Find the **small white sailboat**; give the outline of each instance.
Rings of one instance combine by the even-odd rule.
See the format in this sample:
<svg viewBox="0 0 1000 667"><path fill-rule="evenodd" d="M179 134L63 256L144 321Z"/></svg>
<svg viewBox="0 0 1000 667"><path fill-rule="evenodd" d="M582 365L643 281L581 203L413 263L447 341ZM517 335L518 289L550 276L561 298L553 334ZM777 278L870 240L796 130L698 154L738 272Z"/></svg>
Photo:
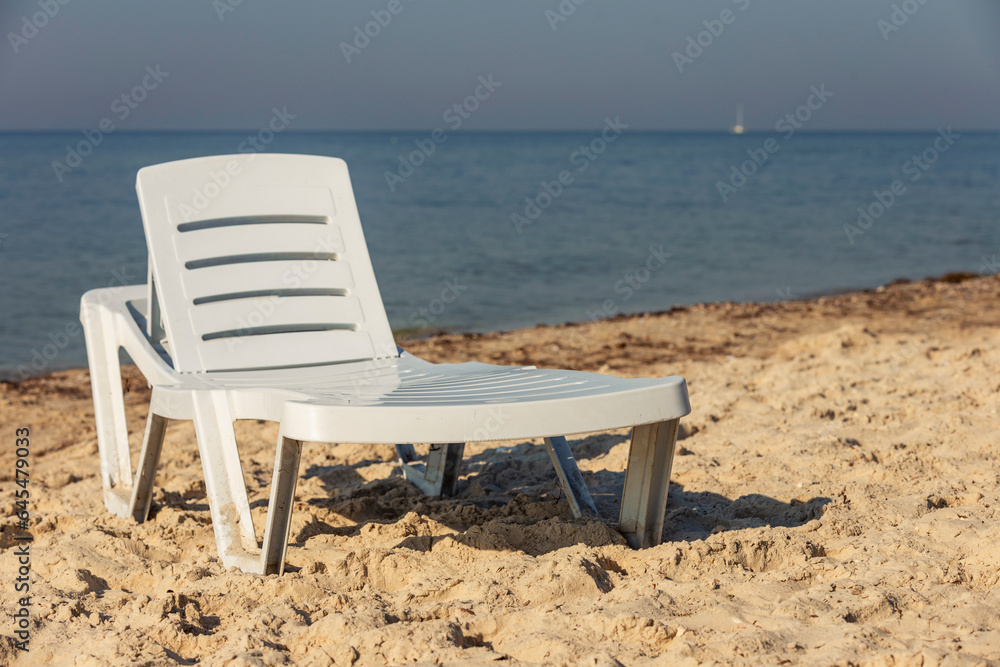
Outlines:
<svg viewBox="0 0 1000 667"><path fill-rule="evenodd" d="M745 129L743 122L743 105L739 104L737 107L737 115L736 124L731 128L731 132L738 135L743 133Z"/></svg>

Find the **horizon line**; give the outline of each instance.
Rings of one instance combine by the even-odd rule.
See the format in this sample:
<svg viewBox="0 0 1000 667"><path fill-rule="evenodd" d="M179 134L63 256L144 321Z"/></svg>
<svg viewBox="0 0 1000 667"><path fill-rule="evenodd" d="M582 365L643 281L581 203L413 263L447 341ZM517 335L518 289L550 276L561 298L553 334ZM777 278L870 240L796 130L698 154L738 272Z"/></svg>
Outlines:
<svg viewBox="0 0 1000 667"><path fill-rule="evenodd" d="M236 134L260 132L261 128L222 129L210 128L175 128L117 129L108 134ZM285 129L282 134L418 134L432 132L440 128L429 128L397 129ZM796 134L846 134L889 133L908 134L938 132L943 126L920 128L879 128L855 129L847 128L829 129L797 130ZM680 129L630 128L628 133L665 134L720 134L738 136L781 133L772 129L746 129L740 134L735 134L729 129ZM475 134L588 133L600 128L588 127L569 129L502 129L450 130L448 134ZM0 134L64 134L84 132L94 128L60 128L0 129ZM1000 128L967 128L948 126L962 132L975 133L1000 133Z"/></svg>

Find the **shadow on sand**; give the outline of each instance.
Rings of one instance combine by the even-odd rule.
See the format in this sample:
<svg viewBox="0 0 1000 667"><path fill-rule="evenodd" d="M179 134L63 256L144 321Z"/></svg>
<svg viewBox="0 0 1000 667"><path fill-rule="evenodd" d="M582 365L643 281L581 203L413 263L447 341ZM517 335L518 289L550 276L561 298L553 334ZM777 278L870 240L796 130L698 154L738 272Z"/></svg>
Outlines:
<svg viewBox="0 0 1000 667"><path fill-rule="evenodd" d="M463 460L462 477L454 498L425 497L396 472L389 478L365 482L357 470L373 461L333 466L311 466L303 476L319 478L328 496L301 499L319 511L316 519L291 538L298 547L315 535L328 534L346 537L360 534L361 527L371 523L392 524L413 512L446 526L459 534L407 537L394 546L425 551L444 538L480 549L519 549L536 555L581 543L596 547L625 541L615 529L625 473L603 470L583 473L600 513L600 520L573 520L543 445L521 442L484 451ZM713 492L687 492L682 485L671 483L663 536L663 542L696 541L718 532L768 526L795 528L821 516L830 499L822 497L787 502L759 494L748 494L732 499ZM585 467L599 467L599 458L608 456L613 448L627 442L627 434L599 434L570 442L575 456ZM322 520L323 511L336 513L354 525L335 527Z"/></svg>

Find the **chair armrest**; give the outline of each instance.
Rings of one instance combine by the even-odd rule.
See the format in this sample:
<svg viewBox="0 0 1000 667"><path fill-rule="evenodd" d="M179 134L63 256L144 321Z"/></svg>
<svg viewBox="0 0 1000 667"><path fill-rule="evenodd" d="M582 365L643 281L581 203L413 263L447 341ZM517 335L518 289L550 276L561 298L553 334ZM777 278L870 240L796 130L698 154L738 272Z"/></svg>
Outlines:
<svg viewBox="0 0 1000 667"><path fill-rule="evenodd" d="M150 383L168 386L177 383L177 375L169 362L169 356L158 351L145 332L144 322L148 290L146 284L90 290L81 299L81 320L86 328L90 321L99 318L112 325L112 331L105 333L111 335L115 346L124 349Z"/></svg>

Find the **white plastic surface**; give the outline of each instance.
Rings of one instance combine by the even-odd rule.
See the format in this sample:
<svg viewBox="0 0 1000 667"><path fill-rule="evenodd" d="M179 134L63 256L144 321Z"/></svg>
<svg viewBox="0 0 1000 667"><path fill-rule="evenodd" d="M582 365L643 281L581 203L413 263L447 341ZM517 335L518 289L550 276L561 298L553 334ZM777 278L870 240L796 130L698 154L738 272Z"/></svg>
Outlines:
<svg viewBox="0 0 1000 667"><path fill-rule="evenodd" d="M340 159L314 156L257 154L205 157L141 168L136 182L146 235L155 292L176 371L185 372L281 367L395 356L395 348L364 240L346 164Z"/></svg>
<svg viewBox="0 0 1000 667"><path fill-rule="evenodd" d="M690 411L685 381L679 377L628 380L589 373L469 363L433 365L396 349L368 257L344 162L335 158L260 154L196 216L176 204L241 156L224 156L171 163L140 170L139 188L156 289L151 300L147 286L93 290L82 297L81 309L91 370L106 505L114 514L145 520L167 419L194 419L220 557L225 564L260 573L282 571L301 441L365 443L443 443L455 448L467 442L543 437L561 447L553 459L575 515L590 501L562 435L661 424L639 430L632 461L649 469L627 471L621 526L636 547L659 542L677 420ZM262 419L281 422L267 526L262 548L255 543L233 427L234 419ZM155 389L137 478L132 480L117 352L123 347ZM145 316L159 305L167 335L162 347L149 338ZM324 243L325 260L274 257L315 243ZM300 273L307 279L290 288L285 279ZM277 224L292 231L287 242L274 229ZM242 257L239 263L219 264L219 258Z"/></svg>

